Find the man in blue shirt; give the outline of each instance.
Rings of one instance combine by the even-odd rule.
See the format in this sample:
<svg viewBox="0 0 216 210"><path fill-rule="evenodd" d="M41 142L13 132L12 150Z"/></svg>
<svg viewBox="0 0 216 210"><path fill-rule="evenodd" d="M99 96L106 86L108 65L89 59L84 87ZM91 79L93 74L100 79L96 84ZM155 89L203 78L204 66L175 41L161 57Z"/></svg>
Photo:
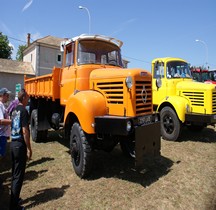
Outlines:
<svg viewBox="0 0 216 210"><path fill-rule="evenodd" d="M19 205L20 194L23 182L25 172L26 164L27 159L31 159L32 153L31 145L30 143L29 120L29 116L28 112L25 108L25 107L28 103L29 97L27 93L23 88L18 94L18 97L19 103L16 107L12 113L11 120L12 118L11 131L11 148L12 170L11 192L10 209L10 210L19 209L23 209L25 208Z"/></svg>

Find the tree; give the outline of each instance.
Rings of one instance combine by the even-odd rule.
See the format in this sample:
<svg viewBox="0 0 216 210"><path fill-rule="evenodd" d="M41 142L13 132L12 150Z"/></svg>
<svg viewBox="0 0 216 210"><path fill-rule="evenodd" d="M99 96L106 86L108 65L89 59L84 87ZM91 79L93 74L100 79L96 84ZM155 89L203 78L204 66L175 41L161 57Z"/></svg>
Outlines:
<svg viewBox="0 0 216 210"><path fill-rule="evenodd" d="M21 61L23 61L23 51L28 47L25 45L19 45L18 50L16 56L16 60Z"/></svg>
<svg viewBox="0 0 216 210"><path fill-rule="evenodd" d="M8 59L12 59L11 58L13 47L9 45L9 41L7 36L2 34L2 32L0 32L0 58Z"/></svg>

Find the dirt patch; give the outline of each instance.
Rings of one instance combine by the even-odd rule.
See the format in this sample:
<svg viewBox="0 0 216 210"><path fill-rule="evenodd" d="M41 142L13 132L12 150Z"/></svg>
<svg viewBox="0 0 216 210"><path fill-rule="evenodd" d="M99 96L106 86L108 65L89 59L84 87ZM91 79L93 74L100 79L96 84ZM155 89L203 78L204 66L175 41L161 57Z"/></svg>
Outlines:
<svg viewBox="0 0 216 210"><path fill-rule="evenodd" d="M33 151L33 159L27 164L25 180L23 186L21 194L23 201L23 205L28 209L33 209L37 210L46 209L89 209L159 209L181 209L212 210L216 209L216 139L215 128L210 126L201 132L196 133L188 131L187 129L183 130L182 138L177 142L162 141L161 157L150 160L146 160L146 164L142 171L139 173L134 170L134 164L133 160L128 159L123 156L120 149L117 147L110 153L106 153L101 151L95 153L95 162L93 171L88 180L81 180L74 172L71 165L68 143L56 133L50 132L47 143L32 143ZM11 169L11 163L8 150L8 155L4 160L0 162L0 176L3 180L3 189L0 190L0 209L4 210L8 209Z"/></svg>

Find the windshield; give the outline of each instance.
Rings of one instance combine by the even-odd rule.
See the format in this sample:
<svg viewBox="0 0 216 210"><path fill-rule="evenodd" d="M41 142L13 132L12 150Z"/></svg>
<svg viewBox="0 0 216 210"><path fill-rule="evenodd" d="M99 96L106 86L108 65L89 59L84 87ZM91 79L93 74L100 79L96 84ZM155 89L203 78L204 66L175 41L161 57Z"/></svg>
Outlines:
<svg viewBox="0 0 216 210"><path fill-rule="evenodd" d="M167 64L167 78L192 78L190 69L188 64L184 62L180 61L172 61Z"/></svg>
<svg viewBox="0 0 216 210"><path fill-rule="evenodd" d="M97 64L110 65L119 66L123 67L121 57L120 49L116 45L102 41L96 40L82 40L81 42L80 40L78 51L78 63L79 65L84 64Z"/></svg>
<svg viewBox="0 0 216 210"><path fill-rule="evenodd" d="M202 75L202 82L210 80L210 76L208 72L203 72Z"/></svg>
<svg viewBox="0 0 216 210"><path fill-rule="evenodd" d="M210 71L209 74L210 79L209 77L209 79L213 81L216 81L216 71Z"/></svg>

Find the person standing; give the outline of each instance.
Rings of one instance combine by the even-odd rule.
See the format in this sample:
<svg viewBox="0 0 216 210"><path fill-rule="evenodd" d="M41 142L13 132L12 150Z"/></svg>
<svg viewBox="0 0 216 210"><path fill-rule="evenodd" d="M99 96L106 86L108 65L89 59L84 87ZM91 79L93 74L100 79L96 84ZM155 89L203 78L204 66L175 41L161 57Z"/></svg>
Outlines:
<svg viewBox="0 0 216 210"><path fill-rule="evenodd" d="M10 135L10 130L11 120L9 119L9 115L4 105L9 99L9 94L12 92L5 88L1 88L0 91L0 158L4 157L6 153L7 138L8 139Z"/></svg>
<svg viewBox="0 0 216 210"><path fill-rule="evenodd" d="M1 88L0 91L0 160L4 157L6 153L7 139L9 138L10 134L10 127L11 121L9 118L9 116L5 107L4 104L5 103L9 100L9 94L12 92L5 88ZM3 181L0 177L0 187L1 189L3 185Z"/></svg>
<svg viewBox="0 0 216 210"><path fill-rule="evenodd" d="M11 120L12 118L11 129L11 150L12 168L11 191L10 206L10 210L16 210L23 209L25 208L19 205L20 195L21 190L24 178L25 171L27 159L30 160L32 155L32 151L30 142L29 121L29 116L28 112L25 108L28 102L29 98L29 96L25 90L26 89L22 89L18 94L18 97L19 103L15 109L12 113Z"/></svg>

